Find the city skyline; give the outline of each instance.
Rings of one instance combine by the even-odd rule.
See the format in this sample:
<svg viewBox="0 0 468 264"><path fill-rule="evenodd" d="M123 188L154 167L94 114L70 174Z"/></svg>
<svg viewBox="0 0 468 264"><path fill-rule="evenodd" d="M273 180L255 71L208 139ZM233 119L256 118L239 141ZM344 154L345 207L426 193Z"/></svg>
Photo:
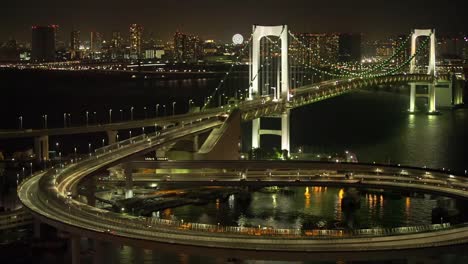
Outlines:
<svg viewBox="0 0 468 264"><path fill-rule="evenodd" d="M127 32L130 24L141 24L158 38L166 40L171 39L173 32L178 30L198 35L204 39L216 39L227 41L235 33L250 34L252 24L287 24L295 28L297 32L360 32L376 37L382 37L381 32L388 34L404 33L414 28L435 28L442 32L454 32L467 31L468 26L464 23L463 10L456 7L462 4L462 0L456 0L444 5L439 5L434 1L413 1L409 3L402 1L394 1L385 4L366 1L347 3L340 0L324 3L312 3L302 0L298 0L285 4L280 1L257 1L251 4L247 1L225 2L221 3L211 0L176 3L169 1L138 1L129 6L122 1L103 1L91 4L91 1L83 1L70 7L52 0L41 1L40 6L31 0L24 0L20 3L4 4L5 13L0 20L9 27L0 27L0 40L6 40L12 38L27 42L30 38L30 27L34 25L58 24L63 35L75 29L85 32L104 32L108 34L115 30ZM111 9L111 15L103 16Z"/></svg>

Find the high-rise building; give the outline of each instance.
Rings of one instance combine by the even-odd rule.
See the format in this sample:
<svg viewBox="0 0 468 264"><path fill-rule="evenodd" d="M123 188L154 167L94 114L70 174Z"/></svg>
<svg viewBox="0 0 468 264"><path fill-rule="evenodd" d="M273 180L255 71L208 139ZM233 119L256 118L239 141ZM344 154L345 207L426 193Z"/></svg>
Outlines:
<svg viewBox="0 0 468 264"><path fill-rule="evenodd" d="M32 60L37 62L54 61L56 58L56 31L59 26L53 25L48 26L33 26L32 29Z"/></svg>
<svg viewBox="0 0 468 264"><path fill-rule="evenodd" d="M102 47L102 44L103 40L102 35L98 32L92 31L90 34L90 50L92 53L96 53L101 51Z"/></svg>
<svg viewBox="0 0 468 264"><path fill-rule="evenodd" d="M309 55L309 59L312 65L327 65L332 64L337 62L338 58L339 38L338 34L332 33L328 34L303 33L298 35L299 40L311 51Z"/></svg>
<svg viewBox="0 0 468 264"><path fill-rule="evenodd" d="M142 41L143 27L140 25L136 24L132 24L130 27L130 58L135 59L137 59L141 57L142 45Z"/></svg>
<svg viewBox="0 0 468 264"><path fill-rule="evenodd" d="M80 46L80 31L78 30L74 30L71 32L70 39L70 58L73 59L79 59L80 57L80 50L79 52Z"/></svg>
<svg viewBox="0 0 468 264"><path fill-rule="evenodd" d="M396 54L395 55L394 63L399 65L403 63L409 58L410 54L410 40L408 40L408 35L401 35L392 39L392 50L393 48L392 54ZM404 47L398 51L398 49L403 45L407 46L405 47ZM398 53L398 54L395 53L399 52Z"/></svg>
<svg viewBox="0 0 468 264"><path fill-rule="evenodd" d="M361 60L361 34L351 34L348 33L344 34L340 34L339 37L339 42L338 57L340 62L360 62Z"/></svg>
<svg viewBox="0 0 468 264"><path fill-rule="evenodd" d="M122 41L121 32L119 31L113 31L112 34L111 43L111 47L117 49L121 49L122 45Z"/></svg>
<svg viewBox="0 0 468 264"><path fill-rule="evenodd" d="M203 43L198 36L184 34L180 32L176 32L174 36L174 59L180 62L195 62L203 57Z"/></svg>

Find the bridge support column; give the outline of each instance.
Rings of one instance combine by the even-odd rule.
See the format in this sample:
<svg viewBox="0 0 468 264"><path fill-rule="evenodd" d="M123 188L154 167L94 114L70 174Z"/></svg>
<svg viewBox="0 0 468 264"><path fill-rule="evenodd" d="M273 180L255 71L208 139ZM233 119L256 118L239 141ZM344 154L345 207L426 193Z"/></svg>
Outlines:
<svg viewBox="0 0 468 264"><path fill-rule="evenodd" d="M96 191L96 178L94 177L90 177L87 182L86 189L86 197L87 203L90 207L91 206L95 207L96 203L95 193Z"/></svg>
<svg viewBox="0 0 468 264"><path fill-rule="evenodd" d="M125 197L126 199L134 197L133 196L133 181L132 168L128 165L126 165L124 169L125 179Z"/></svg>
<svg viewBox="0 0 468 264"><path fill-rule="evenodd" d="M198 152L199 150L199 135L195 135L193 138L193 150L194 152Z"/></svg>
<svg viewBox="0 0 468 264"><path fill-rule="evenodd" d="M117 137L118 131L114 131L111 130L107 131L106 131L108 139L108 144L111 145L116 143L116 139Z"/></svg>
<svg viewBox="0 0 468 264"><path fill-rule="evenodd" d="M428 113L433 113L437 112L436 107L436 90L435 85L434 83L430 83L429 85L428 83Z"/></svg>
<svg viewBox="0 0 468 264"><path fill-rule="evenodd" d="M260 148L260 118L257 118L252 121L252 144L251 148L253 149L256 148Z"/></svg>
<svg viewBox="0 0 468 264"><path fill-rule="evenodd" d="M283 150L287 150L289 156L290 150L290 109L287 109L282 113L281 118L281 149Z"/></svg>
<svg viewBox="0 0 468 264"><path fill-rule="evenodd" d="M36 157L37 160L40 161L45 161L49 160L49 137L47 136L39 136L41 137L36 137L34 140L34 150Z"/></svg>
<svg viewBox="0 0 468 264"><path fill-rule="evenodd" d="M71 263L74 264L79 264L81 256L80 255L80 245L81 239L79 235L74 234L70 236L70 245L71 259Z"/></svg>
<svg viewBox="0 0 468 264"><path fill-rule="evenodd" d="M414 113L415 112L415 108L416 92L416 84L414 83L410 83L410 104L409 111L410 113Z"/></svg>
<svg viewBox="0 0 468 264"><path fill-rule="evenodd" d="M33 234L34 238L39 239L41 236L41 222L39 220L35 219L33 221Z"/></svg>
<svg viewBox="0 0 468 264"><path fill-rule="evenodd" d="M94 240L94 250L93 263L96 264L104 263L106 262L104 259L104 241Z"/></svg>

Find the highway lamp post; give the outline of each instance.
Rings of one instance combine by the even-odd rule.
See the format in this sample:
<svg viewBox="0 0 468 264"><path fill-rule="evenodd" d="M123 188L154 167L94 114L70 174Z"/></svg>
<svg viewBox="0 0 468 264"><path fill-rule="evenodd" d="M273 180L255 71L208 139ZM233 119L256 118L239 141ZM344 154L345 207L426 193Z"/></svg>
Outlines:
<svg viewBox="0 0 468 264"><path fill-rule="evenodd" d="M112 109L109 109L109 123L112 123Z"/></svg>
<svg viewBox="0 0 468 264"><path fill-rule="evenodd" d="M90 125L89 124L89 111L86 111L85 115L86 113L86 126Z"/></svg>
<svg viewBox="0 0 468 264"><path fill-rule="evenodd" d="M25 167L22 167L22 179L26 178L25 177Z"/></svg>
<svg viewBox="0 0 468 264"><path fill-rule="evenodd" d="M159 113L159 108L160 104L156 104L156 117L158 117Z"/></svg>
<svg viewBox="0 0 468 264"><path fill-rule="evenodd" d="M77 147L74 147L75 161L76 163L77 159Z"/></svg>
<svg viewBox="0 0 468 264"><path fill-rule="evenodd" d="M45 114L43 115L44 121L44 128L47 129L47 114Z"/></svg>
<svg viewBox="0 0 468 264"><path fill-rule="evenodd" d="M175 106L176 102L173 102L172 105L172 115L175 115Z"/></svg>
<svg viewBox="0 0 468 264"><path fill-rule="evenodd" d="M71 115L69 112L68 117L68 126L71 127L72 126L72 122Z"/></svg>
<svg viewBox="0 0 468 264"><path fill-rule="evenodd" d="M129 133L129 137L131 144L132 142L132 138L131 140L132 136L132 132L130 129Z"/></svg>
<svg viewBox="0 0 468 264"><path fill-rule="evenodd" d="M119 147L119 134L116 134L117 146L118 149Z"/></svg>
<svg viewBox="0 0 468 264"><path fill-rule="evenodd" d="M147 107L142 108L144 109L145 120L146 118L147 120Z"/></svg>
<svg viewBox="0 0 468 264"><path fill-rule="evenodd" d="M97 112L93 112L94 116L94 124L97 125Z"/></svg>
<svg viewBox="0 0 468 264"><path fill-rule="evenodd" d="M133 112L134 108L133 105L130 109L131 113L131 119L133 122Z"/></svg>
<svg viewBox="0 0 468 264"><path fill-rule="evenodd" d="M105 139L102 139L102 147L106 146L105 145Z"/></svg>
<svg viewBox="0 0 468 264"><path fill-rule="evenodd" d="M142 127L142 134L145 134L145 127Z"/></svg>
<svg viewBox="0 0 468 264"><path fill-rule="evenodd" d="M88 143L89 156L90 155L91 157L91 143Z"/></svg>
<svg viewBox="0 0 468 264"><path fill-rule="evenodd" d="M188 101L188 110L190 113L191 104L192 106L193 101L194 100L190 99Z"/></svg>
<svg viewBox="0 0 468 264"><path fill-rule="evenodd" d="M123 119L123 110L122 109L118 110L120 111L120 120L122 123Z"/></svg>
<svg viewBox="0 0 468 264"><path fill-rule="evenodd" d="M163 115L166 116L166 105L163 105L163 110L164 108L163 112L164 110Z"/></svg>
<svg viewBox="0 0 468 264"><path fill-rule="evenodd" d="M23 129L23 116L19 116L19 129Z"/></svg>
<svg viewBox="0 0 468 264"><path fill-rule="evenodd" d="M66 128L66 118L67 116L65 112L63 115L64 128Z"/></svg>

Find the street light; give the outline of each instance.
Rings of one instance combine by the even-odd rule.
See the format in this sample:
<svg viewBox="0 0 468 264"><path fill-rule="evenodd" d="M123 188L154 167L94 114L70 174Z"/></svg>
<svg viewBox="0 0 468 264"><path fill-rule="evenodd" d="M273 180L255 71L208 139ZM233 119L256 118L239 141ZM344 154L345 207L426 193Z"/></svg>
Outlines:
<svg viewBox="0 0 468 264"><path fill-rule="evenodd" d="M120 111L120 117L121 117L120 121L123 121L123 110L122 109L118 110Z"/></svg>
<svg viewBox="0 0 468 264"><path fill-rule="evenodd" d="M68 117L69 121L68 120L69 124L70 128L72 125L71 126L72 120L71 119L71 115L72 114L68 113Z"/></svg>
<svg viewBox="0 0 468 264"><path fill-rule="evenodd" d="M173 102L172 105L172 115L175 115L175 106L176 102Z"/></svg>
<svg viewBox="0 0 468 264"><path fill-rule="evenodd" d="M131 120L133 120L133 112L134 108L133 105L130 109L131 113Z"/></svg>
<svg viewBox="0 0 468 264"><path fill-rule="evenodd" d="M77 147L74 147L75 160L77 160Z"/></svg>
<svg viewBox="0 0 468 264"><path fill-rule="evenodd" d="M66 119L67 115L65 112L63 115L64 128L66 128Z"/></svg>
<svg viewBox="0 0 468 264"><path fill-rule="evenodd" d="M112 123L112 109L109 109L109 123Z"/></svg>
<svg viewBox="0 0 468 264"><path fill-rule="evenodd" d="M191 105L193 102L192 98L191 100L190 98L188 101L188 112L190 112Z"/></svg>
<svg viewBox="0 0 468 264"><path fill-rule="evenodd" d="M105 139L102 139L102 147L106 146L105 145Z"/></svg>
<svg viewBox="0 0 468 264"><path fill-rule="evenodd" d="M89 155L91 155L91 143L88 144Z"/></svg>
<svg viewBox="0 0 468 264"><path fill-rule="evenodd" d="M97 112L95 112L97 111L93 112L94 116L94 122L97 126Z"/></svg>
<svg viewBox="0 0 468 264"><path fill-rule="evenodd" d="M159 105L161 104L156 104L156 117L158 117L159 113Z"/></svg>
<svg viewBox="0 0 468 264"><path fill-rule="evenodd" d="M47 114L45 114L43 115L44 121L44 128L47 129Z"/></svg>
<svg viewBox="0 0 468 264"><path fill-rule="evenodd" d="M147 107L144 107L145 119L147 119Z"/></svg>
<svg viewBox="0 0 468 264"><path fill-rule="evenodd" d="M163 105L164 112L164 116L166 116L166 105Z"/></svg>
<svg viewBox="0 0 468 264"><path fill-rule="evenodd" d="M19 116L19 129L23 129L23 116Z"/></svg>
<svg viewBox="0 0 468 264"><path fill-rule="evenodd" d="M86 111L86 126L90 125L89 124L89 111Z"/></svg>

